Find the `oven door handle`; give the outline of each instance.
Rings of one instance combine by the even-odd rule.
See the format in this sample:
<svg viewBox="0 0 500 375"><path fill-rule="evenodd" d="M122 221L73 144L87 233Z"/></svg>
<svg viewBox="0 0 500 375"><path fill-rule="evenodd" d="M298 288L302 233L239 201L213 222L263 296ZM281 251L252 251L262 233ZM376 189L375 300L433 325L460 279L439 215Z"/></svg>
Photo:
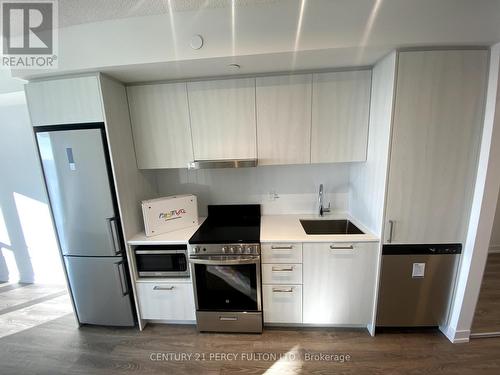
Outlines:
<svg viewBox="0 0 500 375"><path fill-rule="evenodd" d="M260 257L255 257L257 258L247 259L238 259L224 260L204 259L197 258L195 259L191 258L190 257L189 262L193 264L216 265L232 265L255 264L259 264L260 262Z"/></svg>

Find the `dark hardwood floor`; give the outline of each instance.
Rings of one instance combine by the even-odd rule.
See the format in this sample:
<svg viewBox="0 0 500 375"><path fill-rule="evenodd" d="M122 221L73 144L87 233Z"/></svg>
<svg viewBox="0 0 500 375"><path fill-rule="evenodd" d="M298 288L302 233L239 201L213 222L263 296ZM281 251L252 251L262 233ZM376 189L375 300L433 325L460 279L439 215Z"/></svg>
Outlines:
<svg viewBox="0 0 500 375"><path fill-rule="evenodd" d="M473 333L500 332L500 253L492 253L494 254L489 254L482 283L479 298L471 331Z"/></svg>
<svg viewBox="0 0 500 375"><path fill-rule="evenodd" d="M38 326L44 323L63 316L72 312L71 303L65 286L61 285L24 284L20 283L5 283L0 285L0 338Z"/></svg>
<svg viewBox="0 0 500 375"><path fill-rule="evenodd" d="M77 328L72 314L68 315L0 339L0 374L248 374L330 374L334 373L353 374L500 374L500 338L474 340L465 344L452 344L438 332L396 333L384 333L371 338L365 331L322 329L266 329L262 335L222 334L198 334L193 326L150 325L141 333L137 329L88 327ZM343 363L323 358L307 358L313 353L349 355L351 359ZM290 356L288 361L275 358L286 353ZM223 359L221 353L236 355L238 357ZM191 359L179 357L183 354L192 355ZM176 355L172 360L167 356ZM205 355L205 361L195 359L201 359Z"/></svg>

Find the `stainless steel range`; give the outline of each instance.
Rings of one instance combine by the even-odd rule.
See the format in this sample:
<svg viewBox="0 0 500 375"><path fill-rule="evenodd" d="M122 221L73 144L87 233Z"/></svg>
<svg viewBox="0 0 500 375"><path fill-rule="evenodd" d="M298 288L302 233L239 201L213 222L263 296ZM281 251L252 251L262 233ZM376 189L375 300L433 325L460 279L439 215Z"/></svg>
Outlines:
<svg viewBox="0 0 500 375"><path fill-rule="evenodd" d="M249 332L258 333L262 332L261 276L260 255L260 205L223 205L221 206L209 206L209 214L207 219L189 241L189 259L193 280L196 306L197 326L199 331L234 332Z"/></svg>

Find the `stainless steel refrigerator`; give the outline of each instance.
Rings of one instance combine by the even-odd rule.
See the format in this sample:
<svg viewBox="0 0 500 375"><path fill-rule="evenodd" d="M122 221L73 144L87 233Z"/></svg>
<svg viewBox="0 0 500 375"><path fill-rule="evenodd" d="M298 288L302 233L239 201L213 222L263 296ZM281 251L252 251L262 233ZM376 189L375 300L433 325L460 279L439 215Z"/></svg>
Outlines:
<svg viewBox="0 0 500 375"><path fill-rule="evenodd" d="M35 127L35 131L41 162L59 242L79 323L86 324L121 326L131 326L135 325L122 238L106 140L104 125L100 123L74 126L62 125Z"/></svg>

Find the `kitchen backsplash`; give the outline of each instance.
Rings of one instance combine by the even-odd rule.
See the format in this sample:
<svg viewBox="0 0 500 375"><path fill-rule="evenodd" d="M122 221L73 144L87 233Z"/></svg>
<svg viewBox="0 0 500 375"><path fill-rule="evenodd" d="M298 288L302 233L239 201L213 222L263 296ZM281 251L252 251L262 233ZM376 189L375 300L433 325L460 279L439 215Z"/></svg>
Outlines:
<svg viewBox="0 0 500 375"><path fill-rule="evenodd" d="M323 182L325 190L325 204L330 202L334 210L348 210L349 177L350 163L332 164L295 165L277 166L264 166L253 168L230 169L194 170L180 169L156 170L156 176L159 196L163 196L188 193L197 195L199 204L199 212L202 216L206 215L207 204L214 204L261 203L263 214L309 214L316 213L318 208L318 193L319 185Z"/></svg>

